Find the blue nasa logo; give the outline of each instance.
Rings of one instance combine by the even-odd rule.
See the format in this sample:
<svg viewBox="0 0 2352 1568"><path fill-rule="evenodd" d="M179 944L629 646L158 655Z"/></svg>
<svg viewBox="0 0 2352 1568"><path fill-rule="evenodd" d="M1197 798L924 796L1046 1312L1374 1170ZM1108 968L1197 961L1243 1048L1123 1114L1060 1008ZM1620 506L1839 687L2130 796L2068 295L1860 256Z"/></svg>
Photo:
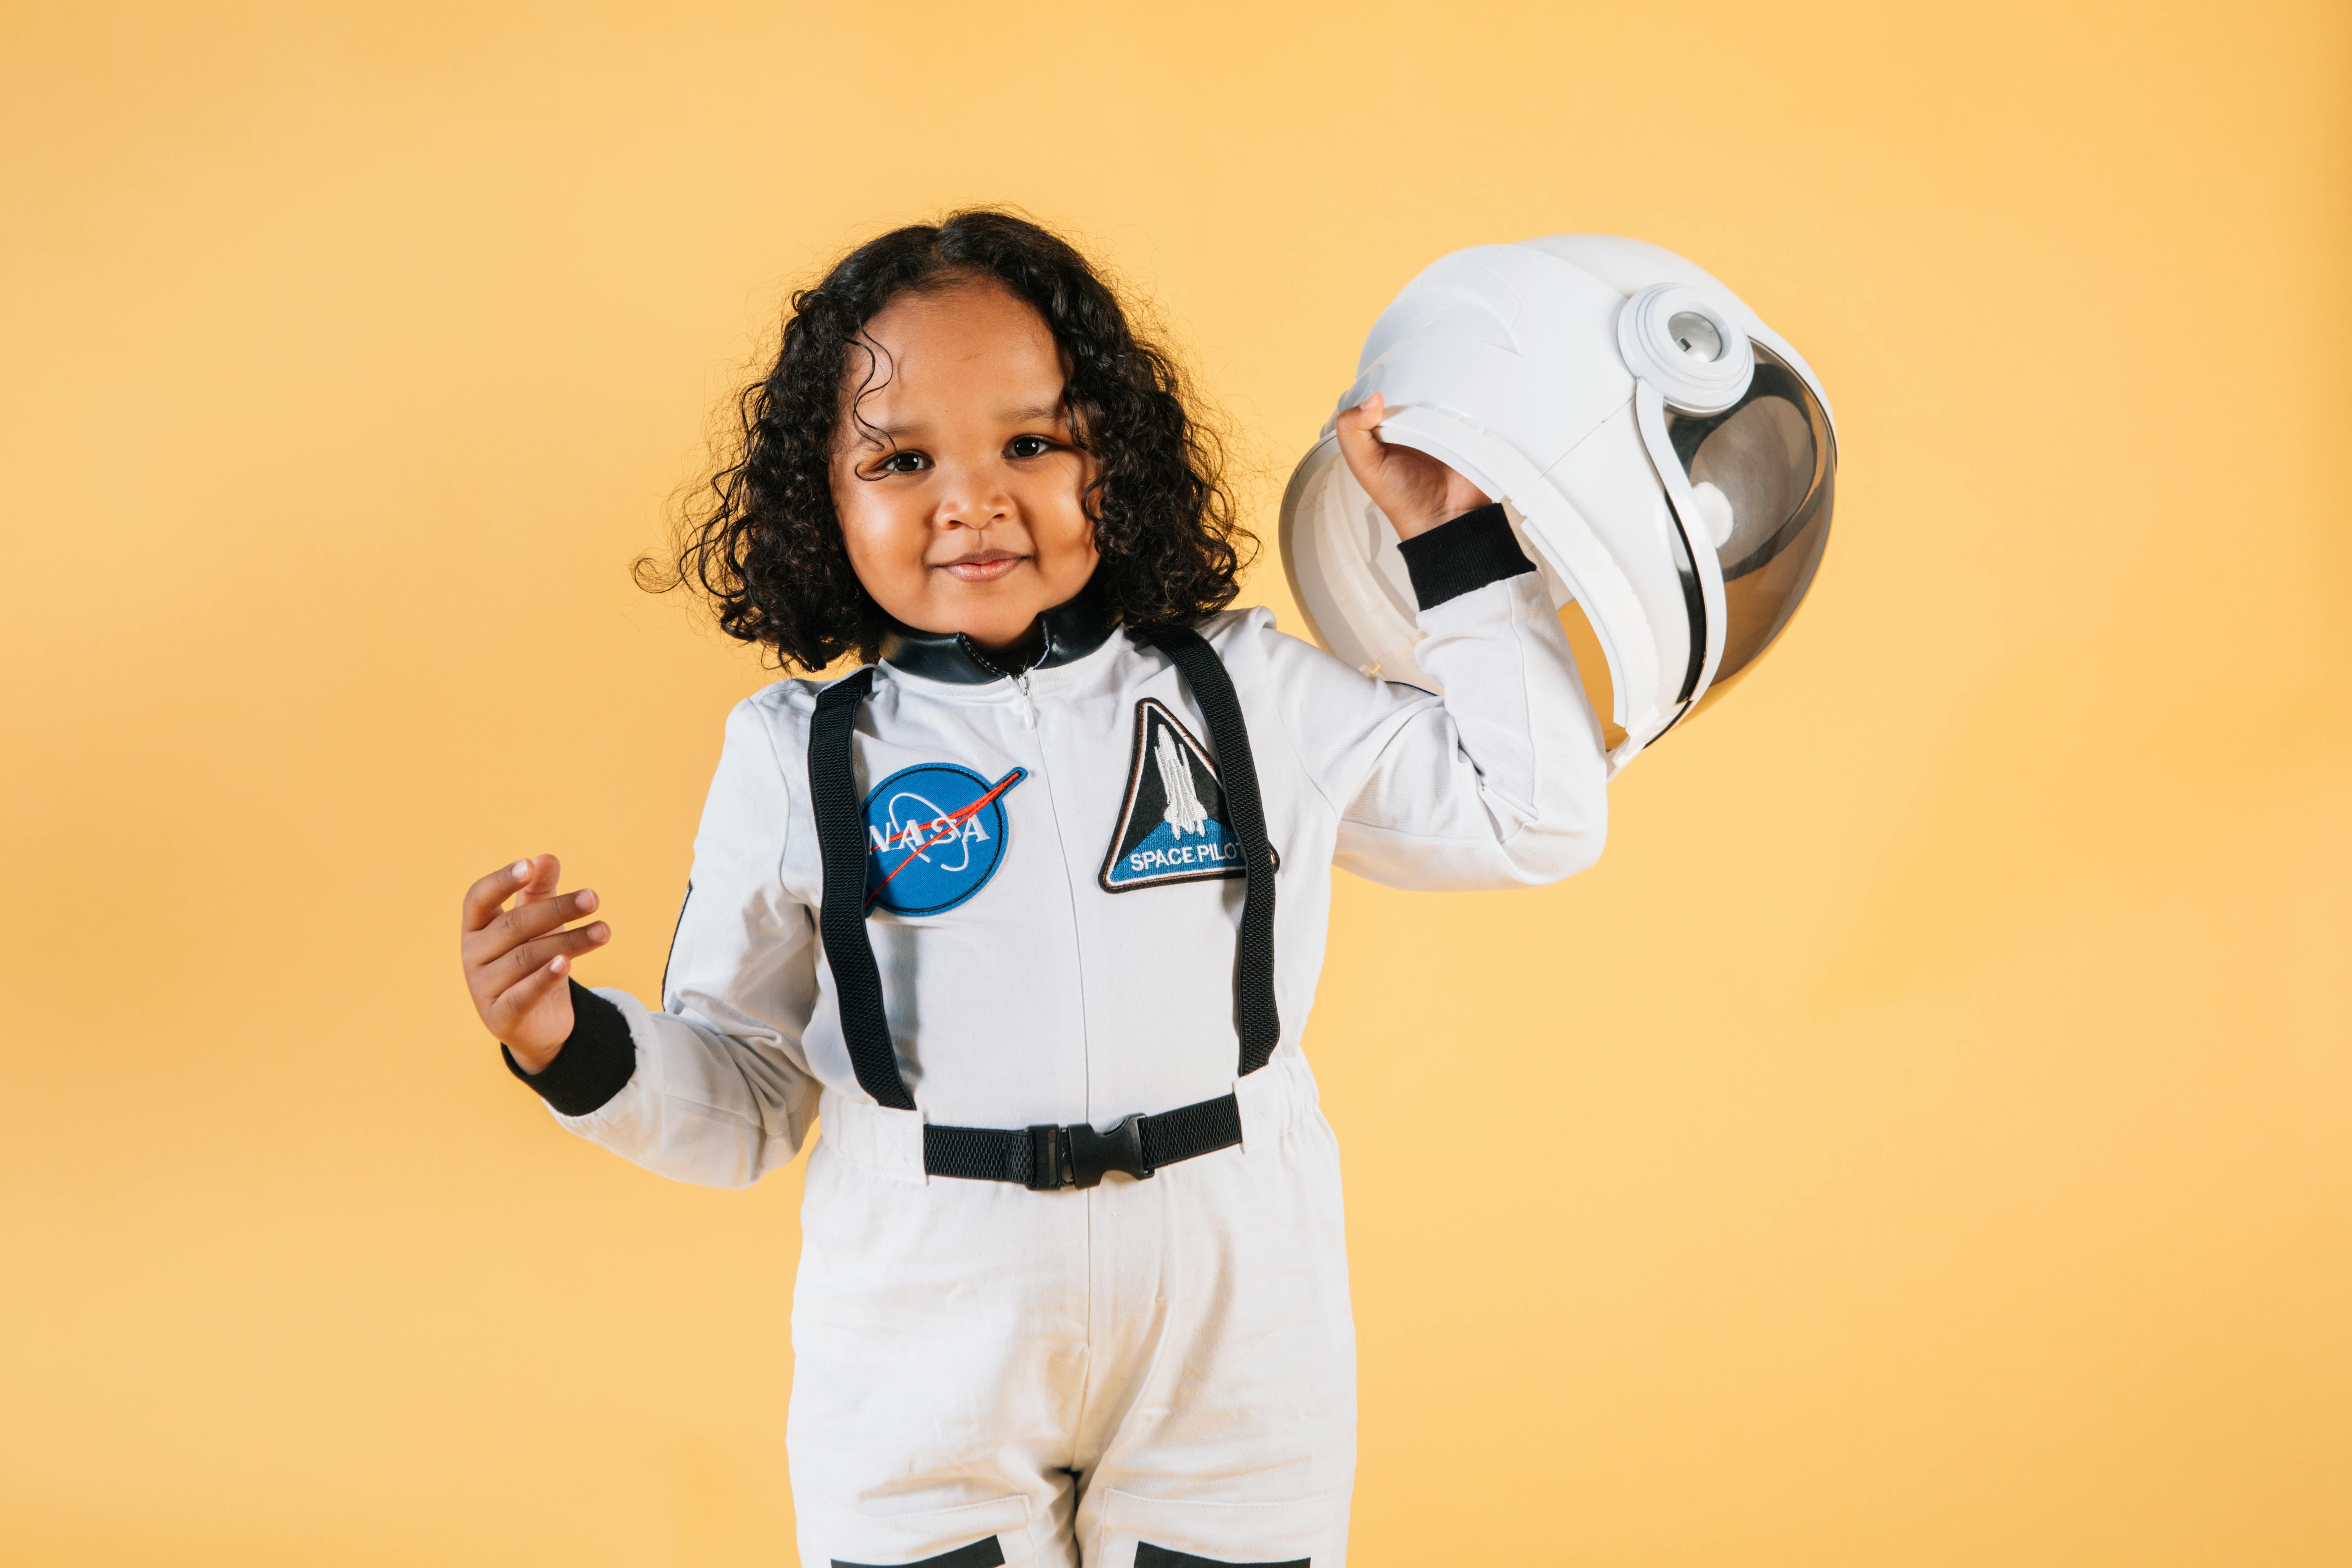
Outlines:
<svg viewBox="0 0 2352 1568"><path fill-rule="evenodd" d="M993 784L968 767L940 763L918 764L888 776L869 794L864 810L868 846L867 905L908 917L938 914L962 903L984 887L1003 859L1007 836L1003 795L1026 775L1018 767Z"/></svg>

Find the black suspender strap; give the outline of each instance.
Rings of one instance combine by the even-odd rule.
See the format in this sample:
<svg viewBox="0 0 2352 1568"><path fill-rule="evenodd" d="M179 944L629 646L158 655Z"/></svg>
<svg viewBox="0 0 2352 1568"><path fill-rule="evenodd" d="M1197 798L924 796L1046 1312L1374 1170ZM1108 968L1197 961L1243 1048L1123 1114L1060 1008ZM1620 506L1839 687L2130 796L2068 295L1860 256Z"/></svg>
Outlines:
<svg viewBox="0 0 2352 1568"><path fill-rule="evenodd" d="M868 666L824 689L819 695L811 726L808 758L811 797L823 856L824 889L819 924L827 962L834 978L840 1023L858 1083L882 1107L912 1110L916 1105L901 1074L887 1018L878 968L866 928L866 857L862 804L856 787L852 752L856 713L874 684L874 668Z"/></svg>
<svg viewBox="0 0 2352 1568"><path fill-rule="evenodd" d="M859 1085L878 1105L913 1110L888 1026L879 973L866 927L867 849L852 749L857 710L874 686L869 666L825 688L818 696L810 733L807 768L824 871L819 926L835 988L843 1033ZM1135 637L1166 654L1190 687L1206 724L1233 830L1242 844L1246 879L1234 969L1234 1014L1242 1076L1265 1067L1281 1037L1274 988L1275 869L1252 752L1237 694L1216 652L1196 631L1178 626L1134 627ZM1131 1115L1108 1133L1086 1125L1008 1130L925 1125L925 1168L929 1174L1016 1183L1040 1190L1095 1184L1110 1170L1146 1178L1163 1166L1242 1142L1238 1100L1231 1094L1155 1115Z"/></svg>
<svg viewBox="0 0 2352 1568"><path fill-rule="evenodd" d="M1235 1023L1240 1040L1239 1071L1244 1077L1265 1067L1281 1038L1274 981L1275 870L1252 750L1237 694L1220 658L1199 632L1178 626L1137 627L1137 638L1159 648L1173 662L1190 688L1205 721L1233 829L1242 842L1246 879L1235 959Z"/></svg>

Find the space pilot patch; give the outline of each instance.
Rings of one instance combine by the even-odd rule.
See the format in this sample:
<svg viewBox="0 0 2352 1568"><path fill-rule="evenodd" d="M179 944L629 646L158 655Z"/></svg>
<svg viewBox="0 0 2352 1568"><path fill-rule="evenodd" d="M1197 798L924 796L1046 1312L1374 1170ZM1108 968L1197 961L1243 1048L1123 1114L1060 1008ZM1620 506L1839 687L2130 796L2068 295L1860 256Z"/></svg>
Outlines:
<svg viewBox="0 0 2352 1568"><path fill-rule="evenodd" d="M1003 860L1008 826L1002 797L1026 775L1017 767L996 782L958 763L932 763L903 769L882 781L868 794L864 809L867 843L867 907L908 916L936 915L963 903L985 886Z"/></svg>
<svg viewBox="0 0 2352 1568"><path fill-rule="evenodd" d="M1230 826L1224 795L1207 753L1171 711L1156 700L1144 699L1137 704L1133 758L1120 816L1099 879L1102 887L1113 893L1177 882L1245 876L1242 841Z"/></svg>

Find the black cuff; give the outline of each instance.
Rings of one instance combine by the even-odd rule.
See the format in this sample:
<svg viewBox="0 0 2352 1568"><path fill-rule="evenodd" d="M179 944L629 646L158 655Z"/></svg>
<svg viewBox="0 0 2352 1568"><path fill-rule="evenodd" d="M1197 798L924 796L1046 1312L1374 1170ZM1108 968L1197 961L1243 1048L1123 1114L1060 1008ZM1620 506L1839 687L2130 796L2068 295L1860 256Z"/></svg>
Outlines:
<svg viewBox="0 0 2352 1568"><path fill-rule="evenodd" d="M1501 504L1489 502L1399 544L1420 608L1425 611L1468 592L1536 569L1519 547Z"/></svg>
<svg viewBox="0 0 2352 1568"><path fill-rule="evenodd" d="M571 980L570 993L574 1012L574 1027L557 1055L537 1074L525 1071L504 1045L500 1048L509 1069L561 1114L578 1117L598 1110L618 1094L634 1075L636 1053L626 1019L617 1005Z"/></svg>

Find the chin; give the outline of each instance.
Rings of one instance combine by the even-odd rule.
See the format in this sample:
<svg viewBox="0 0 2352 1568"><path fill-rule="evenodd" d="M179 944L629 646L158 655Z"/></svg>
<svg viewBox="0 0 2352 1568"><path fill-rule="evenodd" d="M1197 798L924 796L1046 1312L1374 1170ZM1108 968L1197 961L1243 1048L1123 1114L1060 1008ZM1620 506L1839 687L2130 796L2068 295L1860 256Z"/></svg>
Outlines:
<svg viewBox="0 0 2352 1568"><path fill-rule="evenodd" d="M967 618L960 623L958 629L982 646L1005 647L1022 641L1032 630L1036 618L1034 613L1017 621L1004 621L992 618L983 621Z"/></svg>
<svg viewBox="0 0 2352 1568"><path fill-rule="evenodd" d="M958 595L940 605L927 618L932 629L960 633L983 644L1016 641L1028 631L1045 606L1035 602L1034 595L1024 595L1016 601L1010 597L982 592Z"/></svg>

